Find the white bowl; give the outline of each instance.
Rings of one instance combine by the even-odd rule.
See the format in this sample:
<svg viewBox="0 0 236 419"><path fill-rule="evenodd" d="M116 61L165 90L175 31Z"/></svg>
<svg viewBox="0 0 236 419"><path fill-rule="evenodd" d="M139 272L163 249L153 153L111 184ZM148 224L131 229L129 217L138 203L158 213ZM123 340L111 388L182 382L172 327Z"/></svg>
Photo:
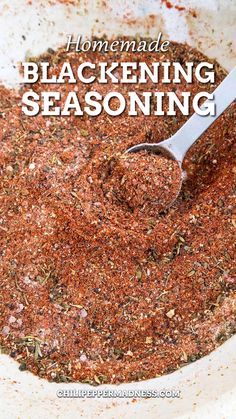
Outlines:
<svg viewBox="0 0 236 419"><path fill-rule="evenodd" d="M160 30L167 39L188 43L212 58L216 58L222 66L229 70L236 64L236 47L234 39L236 4L234 0L172 0L171 4L184 6L186 10L180 11L175 8L169 8L160 0L136 0L132 1L118 0L95 1L91 0L81 0L78 6L66 6L54 0L55 4L49 4L44 0L39 1L33 0L30 6L28 0L12 0L8 2L0 0L0 80L9 86L17 87L21 80L16 63L24 60L27 55L36 55L43 52L49 47L54 48L65 43L67 34L82 35L89 38L92 34L99 35L105 34L109 37L120 35L138 35L156 37ZM60 389L95 389L83 384L63 384L49 383L27 372L20 372L17 363L5 355L0 355L0 390L1 418L65 418L78 417L91 418L95 417L108 418L143 418L145 414L150 418L187 418L233 418L236 411L235 349L236 337L233 337L208 356L171 374L151 380L117 386L100 386L99 389L150 389L154 390L169 389L181 390L180 398L156 398L132 400L120 398L78 399L58 398L56 392Z"/></svg>

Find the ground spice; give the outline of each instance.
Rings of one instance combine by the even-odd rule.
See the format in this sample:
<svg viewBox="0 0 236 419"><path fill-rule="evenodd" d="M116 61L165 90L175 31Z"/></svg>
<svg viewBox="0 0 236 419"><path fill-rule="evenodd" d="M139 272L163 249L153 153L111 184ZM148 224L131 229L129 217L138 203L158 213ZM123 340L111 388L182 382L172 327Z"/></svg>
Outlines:
<svg viewBox="0 0 236 419"><path fill-rule="evenodd" d="M127 204L127 208L138 215L139 211L154 217L160 212L168 208L177 197L181 187L182 179L182 174L178 162L162 155L157 155L149 153L145 151L141 151L137 153L125 153L113 158L110 162L107 178L103 178L103 190L105 191L106 197L121 203L122 205Z"/></svg>
<svg viewBox="0 0 236 419"><path fill-rule="evenodd" d="M231 105L187 155L184 165L187 176L180 195L169 209L160 214L150 214L144 203L144 194L134 195L133 184L136 178L133 172L126 186L112 181L109 172L115 155L138 143L160 141L174 134L187 119L179 113L174 117L128 117L125 113L114 119L103 113L96 118L71 116L67 118L25 117L21 112L21 94L0 87L0 192L0 267L1 299L0 340L2 349L19 362L21 371L27 369L42 377L56 381L80 381L95 384L142 380L172 371L207 354L232 335L235 329L235 303L234 240L236 223L234 213L235 168L234 164L235 116L235 104ZM135 59L149 63L156 60L201 62L207 58L188 46L173 43L166 54L146 53L73 53L67 54L62 50L40 57L54 63L53 72L57 74L66 58L75 66L81 61L131 61ZM202 86L196 79L191 86L182 81L177 90L190 90L195 94L202 89L212 91L225 76L225 72L215 62L216 84ZM139 156L141 165L139 172L143 179L155 165L146 166L145 160L153 157ZM100 85L96 81L92 87L103 95L111 89L111 83ZM134 85L135 91L156 90L156 86L149 81L147 85ZM171 83L157 87L161 90L176 90L176 86ZM118 89L126 96L130 86L119 85ZM61 91L69 91L72 87L66 84L56 86ZM73 87L83 93L88 87L80 84ZM127 206L129 184L132 210ZM46 88L38 83L34 88L39 92ZM148 189L152 201L154 189ZM126 168L120 163L117 172Z"/></svg>

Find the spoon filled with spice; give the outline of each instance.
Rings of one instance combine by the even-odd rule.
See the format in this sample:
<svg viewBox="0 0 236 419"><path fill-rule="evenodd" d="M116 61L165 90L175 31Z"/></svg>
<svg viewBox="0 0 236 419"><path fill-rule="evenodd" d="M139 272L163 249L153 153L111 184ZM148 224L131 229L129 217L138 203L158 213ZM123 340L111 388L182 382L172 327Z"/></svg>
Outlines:
<svg viewBox="0 0 236 419"><path fill-rule="evenodd" d="M127 150L123 157L124 165L131 167L130 180L126 185L127 191L130 191L132 187L136 187L136 191L133 195L129 193L128 203L136 207L135 197L142 201L142 206L144 206L144 200L154 203L157 212L167 209L177 198L181 190L183 178L182 164L186 154L189 149L225 110L235 99L236 95L236 66L227 76L219 86L213 92L215 104L215 114L203 116L195 113L189 119L174 135L167 139L158 143L141 143L132 147ZM148 189L148 182L140 189L137 179L140 183L151 178L150 167L156 171L156 176L152 180L152 190ZM200 108L204 110L209 101L208 99ZM153 159L156 159L156 170L155 165ZM158 159L154 157L158 153Z"/></svg>

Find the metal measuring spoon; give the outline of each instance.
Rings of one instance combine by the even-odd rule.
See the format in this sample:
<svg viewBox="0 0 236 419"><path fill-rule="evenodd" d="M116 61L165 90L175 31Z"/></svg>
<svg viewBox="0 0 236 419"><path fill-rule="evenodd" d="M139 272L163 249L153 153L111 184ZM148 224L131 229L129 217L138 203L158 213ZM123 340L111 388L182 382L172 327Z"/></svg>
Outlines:
<svg viewBox="0 0 236 419"><path fill-rule="evenodd" d="M168 156L178 162L181 173L180 180L174 199L167 203L167 208L171 205L179 195L181 189L183 177L182 167L182 163L186 154L189 149L199 138L236 98L236 66L215 90L214 92L216 111L214 116L209 115L205 116L201 116L195 113L189 119L173 136L159 143L141 143L130 148L125 153L137 152L143 150L154 153L163 154ZM203 109L205 104L210 101L206 101L202 106Z"/></svg>

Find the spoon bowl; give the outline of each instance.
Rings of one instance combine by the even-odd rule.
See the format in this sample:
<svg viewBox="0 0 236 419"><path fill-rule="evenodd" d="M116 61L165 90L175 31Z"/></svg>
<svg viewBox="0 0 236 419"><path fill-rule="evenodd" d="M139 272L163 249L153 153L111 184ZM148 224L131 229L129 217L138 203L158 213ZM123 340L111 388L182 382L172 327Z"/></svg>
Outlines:
<svg viewBox="0 0 236 419"><path fill-rule="evenodd" d="M144 150L145 150L154 154L161 154L174 160L177 160L179 164L181 168L181 164L176 158L175 154L169 148L165 146L165 141L162 142L158 143L141 143L130 148L125 151L128 153L134 152L138 152Z"/></svg>
<svg viewBox="0 0 236 419"><path fill-rule="evenodd" d="M173 194L172 198L166 205L165 209L167 209L171 207L178 197L182 188L183 178L184 180L184 174L182 168L181 162L177 159L175 155L171 150L165 143L166 143L164 140L163 142L157 143L141 143L130 148L126 150L126 153L136 153L142 151L146 151L153 154L162 155L167 158L176 161L178 164L179 169L180 173L179 180L178 184L176 184L176 188Z"/></svg>

